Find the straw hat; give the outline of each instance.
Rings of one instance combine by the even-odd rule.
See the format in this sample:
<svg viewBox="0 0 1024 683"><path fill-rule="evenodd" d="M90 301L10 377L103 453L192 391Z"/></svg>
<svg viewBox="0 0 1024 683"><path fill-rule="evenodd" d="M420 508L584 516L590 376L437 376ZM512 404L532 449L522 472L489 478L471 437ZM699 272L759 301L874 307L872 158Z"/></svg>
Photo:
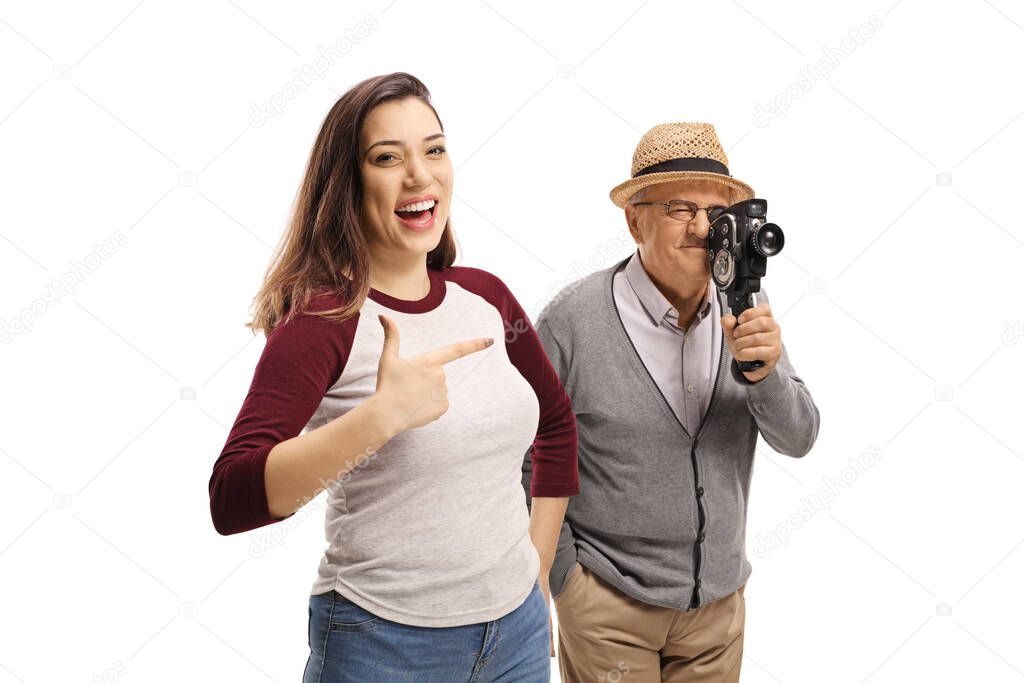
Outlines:
<svg viewBox="0 0 1024 683"><path fill-rule="evenodd" d="M610 197L615 205L622 208L635 193L647 186L677 180L705 180L718 183L730 189L732 204L754 197L754 191L749 185L730 176L728 168L728 159L722 147L712 124L683 122L658 125L644 134L637 146L633 156L630 179L611 189Z"/></svg>

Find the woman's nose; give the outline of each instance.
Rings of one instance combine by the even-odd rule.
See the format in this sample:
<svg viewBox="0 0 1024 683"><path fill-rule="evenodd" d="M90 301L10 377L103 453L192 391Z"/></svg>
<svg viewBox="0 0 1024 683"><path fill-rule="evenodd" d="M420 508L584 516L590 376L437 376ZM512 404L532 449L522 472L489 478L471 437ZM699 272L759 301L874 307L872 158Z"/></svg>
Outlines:
<svg viewBox="0 0 1024 683"><path fill-rule="evenodd" d="M413 157L406 163L407 173L404 183L410 188L421 187L427 185L431 182L432 177L429 172L424 161Z"/></svg>

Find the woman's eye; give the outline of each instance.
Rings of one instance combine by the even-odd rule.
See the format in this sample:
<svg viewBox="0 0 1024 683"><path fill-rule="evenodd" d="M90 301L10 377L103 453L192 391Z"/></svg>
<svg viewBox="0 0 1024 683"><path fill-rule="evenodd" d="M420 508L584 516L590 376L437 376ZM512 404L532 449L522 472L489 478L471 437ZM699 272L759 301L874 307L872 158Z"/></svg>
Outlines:
<svg viewBox="0 0 1024 683"><path fill-rule="evenodd" d="M386 153L378 156L376 160L378 162L390 161L395 156L390 153Z"/></svg>
<svg viewBox="0 0 1024 683"><path fill-rule="evenodd" d="M435 146L428 151L429 154L434 154L436 151L436 156L445 153L446 149L442 146Z"/></svg>

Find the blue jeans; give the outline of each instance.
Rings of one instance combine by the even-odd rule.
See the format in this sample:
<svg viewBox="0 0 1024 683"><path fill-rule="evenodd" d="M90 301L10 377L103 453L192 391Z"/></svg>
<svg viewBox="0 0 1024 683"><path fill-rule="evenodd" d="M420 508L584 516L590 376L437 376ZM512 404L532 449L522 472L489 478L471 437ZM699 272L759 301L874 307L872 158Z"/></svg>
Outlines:
<svg viewBox="0 0 1024 683"><path fill-rule="evenodd" d="M381 618L363 609L333 590L310 597L308 637L310 653L302 679L303 683L391 682L444 683L550 683L550 628L548 611L538 581L522 606L494 621L451 627L422 627L406 625Z"/></svg>

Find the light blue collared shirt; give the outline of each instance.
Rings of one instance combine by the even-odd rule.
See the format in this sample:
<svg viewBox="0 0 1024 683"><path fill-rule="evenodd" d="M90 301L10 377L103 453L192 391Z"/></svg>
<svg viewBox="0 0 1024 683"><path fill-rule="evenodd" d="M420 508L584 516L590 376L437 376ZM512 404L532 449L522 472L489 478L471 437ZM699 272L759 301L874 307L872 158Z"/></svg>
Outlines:
<svg viewBox="0 0 1024 683"><path fill-rule="evenodd" d="M654 284L644 268L638 249L622 269L614 275L613 290L616 305L626 331L644 364L677 417L691 435L696 433L709 404L719 360L722 337L720 305L716 290L709 279L703 302L696 316L686 331L679 327L678 312Z"/></svg>

